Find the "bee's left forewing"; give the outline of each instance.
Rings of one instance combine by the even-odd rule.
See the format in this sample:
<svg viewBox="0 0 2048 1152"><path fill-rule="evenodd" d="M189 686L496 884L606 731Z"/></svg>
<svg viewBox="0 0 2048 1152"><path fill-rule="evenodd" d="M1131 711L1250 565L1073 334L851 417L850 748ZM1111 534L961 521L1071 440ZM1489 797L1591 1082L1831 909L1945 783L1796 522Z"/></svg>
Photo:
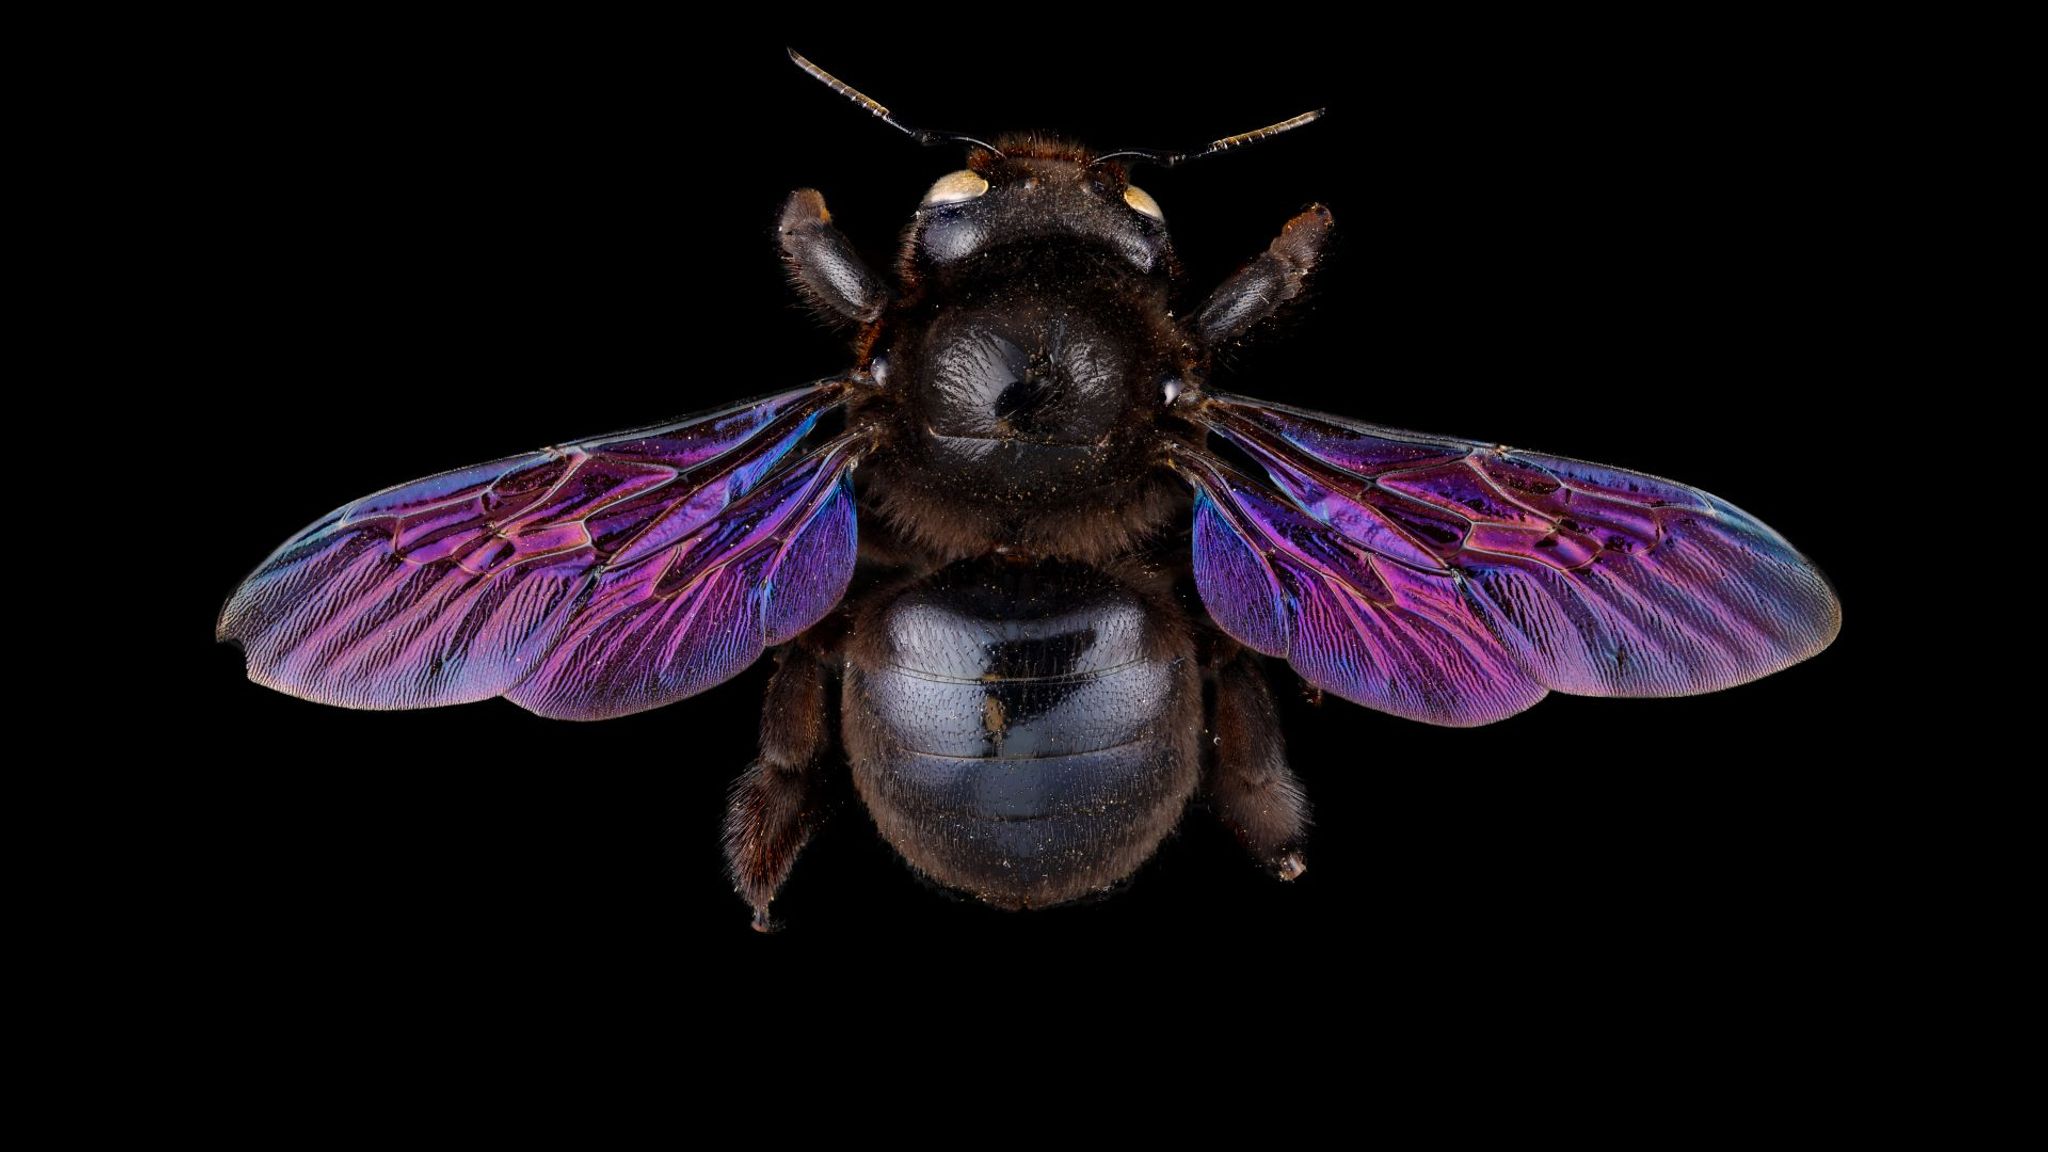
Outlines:
<svg viewBox="0 0 2048 1152"><path fill-rule="evenodd" d="M844 383L831 381L705 415L458 470L387 490L339 509L281 547L236 590L219 617L218 636L244 646L250 678L292 695L347 707L379 709L427 707L503 696L546 716L593 720L643 710L713 687L822 617L843 595L855 564L855 515L849 476L860 442L850 434L796 455L821 414L843 402Z"/></svg>

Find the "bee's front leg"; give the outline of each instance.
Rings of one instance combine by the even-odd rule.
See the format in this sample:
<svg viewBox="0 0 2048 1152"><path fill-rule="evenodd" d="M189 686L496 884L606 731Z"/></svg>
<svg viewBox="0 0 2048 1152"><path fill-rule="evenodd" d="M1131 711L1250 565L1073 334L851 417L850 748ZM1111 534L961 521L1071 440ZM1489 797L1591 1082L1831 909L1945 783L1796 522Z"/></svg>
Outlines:
<svg viewBox="0 0 2048 1152"><path fill-rule="evenodd" d="M845 236L832 223L822 195L813 189L800 189L788 197L779 223L778 239L792 279L820 315L829 320L868 324L879 318L890 295L883 281L866 266Z"/></svg>
<svg viewBox="0 0 2048 1152"><path fill-rule="evenodd" d="M1193 324L1196 336L1211 350L1239 338L1262 321L1270 318L1301 293L1307 278L1320 259L1331 235L1332 217L1327 208L1317 204L1291 219L1266 250L1219 286L1196 312Z"/></svg>

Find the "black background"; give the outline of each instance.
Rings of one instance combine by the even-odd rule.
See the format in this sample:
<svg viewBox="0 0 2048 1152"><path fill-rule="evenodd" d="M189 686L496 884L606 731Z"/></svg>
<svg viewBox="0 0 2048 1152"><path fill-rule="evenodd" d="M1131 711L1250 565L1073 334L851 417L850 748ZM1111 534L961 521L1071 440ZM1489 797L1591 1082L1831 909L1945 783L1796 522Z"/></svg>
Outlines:
<svg viewBox="0 0 2048 1152"><path fill-rule="evenodd" d="M340 36L224 83L178 177L197 205L193 255L219 274L189 334L205 359L215 474L204 478L222 509L188 601L193 684L211 728L189 795L208 815L183 852L201 866L193 900L250 933L252 967L338 981L346 998L382 988L658 981L671 964L845 961L890 941L1011 960L1041 950L1087 964L1165 943L1186 975L1374 966L1383 987L1674 984L1733 1003L1760 971L1793 971L1834 932L1849 768L1835 737L1855 716L1860 583L1829 445L1852 393L1842 355L1853 284L1855 124L1807 62L1748 44L1666 42L1643 54L1450 38L1323 50L1294 39L1173 50L1141 41L987 42L953 55L795 31L757 40L563 39L541 31L476 37ZM1039 126L1107 146L1183 146L1326 106L1327 121L1256 148L1140 179L1163 206L1196 294L1226 275L1311 200L1332 206L1341 238L1306 307L1227 366L1219 386L1402 427L1482 438L1635 467L1715 491L1779 529L1832 576L1847 606L1845 636L1815 661L1739 690L1686 700L1556 699L1481 731L1435 730L1334 701L1313 708L1277 664L1291 755L1317 806L1306 877L1290 886L1265 878L1199 808L1129 888L1097 904L1026 915L996 913L915 881L849 801L805 853L776 908L788 930L758 939L724 877L717 835L727 783L751 757L765 667L677 706L593 726L542 721L502 701L413 714L350 713L296 701L244 682L236 650L210 647L211 616L243 574L298 527L354 496L445 468L718 405L830 374L848 363L843 341L796 304L776 260L771 225L790 188L819 187L842 227L879 267L924 188L961 155L916 148L804 77L781 55L784 38L914 122L981 135Z"/></svg>

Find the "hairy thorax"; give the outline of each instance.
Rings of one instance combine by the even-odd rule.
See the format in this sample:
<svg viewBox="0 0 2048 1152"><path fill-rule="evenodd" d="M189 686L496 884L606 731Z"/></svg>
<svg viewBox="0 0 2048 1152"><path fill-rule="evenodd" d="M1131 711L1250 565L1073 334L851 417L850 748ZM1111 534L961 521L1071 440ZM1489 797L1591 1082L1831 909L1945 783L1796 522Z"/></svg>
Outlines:
<svg viewBox="0 0 2048 1152"><path fill-rule="evenodd" d="M1164 306L1163 291L1119 265L1113 253L1086 248L1047 252L1031 244L989 252L944 273L945 309L906 306L893 320L874 360L883 385L872 398L895 448L868 477L879 506L908 534L946 557L968 556L1005 547L1083 559L1103 559L1124 551L1173 512L1177 487L1161 469L1156 436L1166 382L1187 372L1184 341Z"/></svg>

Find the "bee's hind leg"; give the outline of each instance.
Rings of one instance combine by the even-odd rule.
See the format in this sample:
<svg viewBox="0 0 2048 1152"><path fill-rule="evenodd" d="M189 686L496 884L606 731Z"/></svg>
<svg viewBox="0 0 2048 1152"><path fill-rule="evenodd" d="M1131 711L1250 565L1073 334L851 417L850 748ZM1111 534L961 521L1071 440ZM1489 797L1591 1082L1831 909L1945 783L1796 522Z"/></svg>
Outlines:
<svg viewBox="0 0 2048 1152"><path fill-rule="evenodd" d="M819 819L817 778L823 758L831 746L826 668L817 655L794 643L777 652L778 666L766 688L758 759L735 781L730 793L724 829L724 848L736 890L754 909L754 928L765 933L774 927L768 909Z"/></svg>
<svg viewBox="0 0 2048 1152"><path fill-rule="evenodd" d="M1287 765L1278 715L1261 666L1251 652L1240 650L1217 662L1214 671L1215 694L1211 727L1216 741L1208 786L1211 808L1261 864L1282 880L1296 879L1306 869L1300 849L1309 823L1309 804L1302 786Z"/></svg>

